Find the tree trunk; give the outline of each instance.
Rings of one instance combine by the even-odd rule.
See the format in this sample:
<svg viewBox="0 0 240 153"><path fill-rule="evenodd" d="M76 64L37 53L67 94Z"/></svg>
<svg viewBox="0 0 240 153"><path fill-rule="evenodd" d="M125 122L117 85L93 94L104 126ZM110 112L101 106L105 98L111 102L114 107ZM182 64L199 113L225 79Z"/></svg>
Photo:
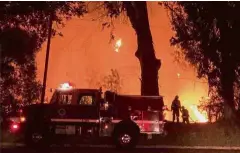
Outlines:
<svg viewBox="0 0 240 153"><path fill-rule="evenodd" d="M141 68L141 95L159 95L158 80L158 69L159 71L161 65L161 61L160 60L156 58L154 49L153 44L152 37L150 29L146 2L142 1L140 2L124 2L124 5L127 11L127 14L135 31L137 35L137 39L138 47L136 52L135 55L139 60Z"/></svg>
<svg viewBox="0 0 240 153"><path fill-rule="evenodd" d="M225 65L226 68L221 71L221 94L224 100L224 118L226 121L230 121L235 119L235 110L234 95L234 91L233 86L234 82L233 78L234 74L234 70L230 69L232 68L227 68L230 65Z"/></svg>
<svg viewBox="0 0 240 153"><path fill-rule="evenodd" d="M232 59L225 54L222 54L222 62L220 68L221 73L220 77L221 81L221 85L220 94L221 94L224 101L224 108L223 112L224 114L224 118L227 123L234 123L231 121L235 121L235 114L236 112L234 100L234 85L235 75L234 66L232 62L228 59Z"/></svg>
<svg viewBox="0 0 240 153"><path fill-rule="evenodd" d="M219 28L220 34L219 49L221 53L221 57L220 72L220 79L221 85L220 90L220 94L222 97L224 101L224 111L223 109L224 117L225 121L232 123L234 123L231 121L235 121L235 116L236 110L235 112L234 93L234 82L236 77L235 74L235 64L233 60L232 59L231 53L228 51L232 49L231 46L226 45L229 44L228 38L229 36L228 27L228 23L224 20L219 20L217 24L217 25Z"/></svg>

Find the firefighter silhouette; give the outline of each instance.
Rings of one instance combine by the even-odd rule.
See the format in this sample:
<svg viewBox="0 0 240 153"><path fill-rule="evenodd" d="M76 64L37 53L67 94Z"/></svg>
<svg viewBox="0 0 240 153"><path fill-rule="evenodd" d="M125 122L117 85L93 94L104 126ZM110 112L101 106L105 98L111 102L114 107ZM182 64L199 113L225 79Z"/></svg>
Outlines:
<svg viewBox="0 0 240 153"><path fill-rule="evenodd" d="M177 97L176 95L173 101L171 106L171 110L173 113L173 123L175 120L176 117L177 123L179 123L179 117L181 105L178 95Z"/></svg>
<svg viewBox="0 0 240 153"><path fill-rule="evenodd" d="M189 113L187 109L183 106L182 107L181 111L182 113L182 119L184 124L189 124Z"/></svg>

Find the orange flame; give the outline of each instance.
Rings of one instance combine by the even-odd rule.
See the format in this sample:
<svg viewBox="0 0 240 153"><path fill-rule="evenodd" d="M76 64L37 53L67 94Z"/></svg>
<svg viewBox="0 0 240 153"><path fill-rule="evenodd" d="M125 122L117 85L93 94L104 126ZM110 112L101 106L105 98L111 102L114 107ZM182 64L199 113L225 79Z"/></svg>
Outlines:
<svg viewBox="0 0 240 153"><path fill-rule="evenodd" d="M190 107L194 114L197 119L196 122L203 123L209 122L208 121L208 120L206 116L207 115L205 115L200 112L199 111L196 105L191 105Z"/></svg>
<svg viewBox="0 0 240 153"><path fill-rule="evenodd" d="M119 38L116 42L115 47L115 51L118 52L119 52L119 50L122 45L122 40L120 39Z"/></svg>

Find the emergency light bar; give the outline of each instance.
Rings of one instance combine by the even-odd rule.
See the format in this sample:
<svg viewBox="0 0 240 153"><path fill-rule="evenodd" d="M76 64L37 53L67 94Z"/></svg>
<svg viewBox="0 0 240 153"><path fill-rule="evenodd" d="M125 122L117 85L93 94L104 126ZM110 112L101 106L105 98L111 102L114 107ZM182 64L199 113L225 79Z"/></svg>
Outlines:
<svg viewBox="0 0 240 153"><path fill-rule="evenodd" d="M69 83L62 83L64 84L60 84L59 89L62 90L69 90L73 89L73 85L72 87Z"/></svg>

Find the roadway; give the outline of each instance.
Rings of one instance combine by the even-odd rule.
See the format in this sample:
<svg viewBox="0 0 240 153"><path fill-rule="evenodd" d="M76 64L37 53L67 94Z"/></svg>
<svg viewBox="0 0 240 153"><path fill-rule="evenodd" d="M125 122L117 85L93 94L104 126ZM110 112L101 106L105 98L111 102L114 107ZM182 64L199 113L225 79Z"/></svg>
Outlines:
<svg viewBox="0 0 240 153"><path fill-rule="evenodd" d="M64 146L66 147L60 146L62 147L52 147L46 150L44 149L38 150L38 151L27 148L23 146L13 147L14 146L9 146L7 147L1 147L1 153L122 153L130 153L128 152L135 153L240 153L240 149L238 150L231 150L227 149L227 150L213 148L209 149L198 148L192 149L194 148L188 149L190 148L159 148L161 147L156 148L152 148L148 147L148 148L141 147L134 149L130 151L121 151L117 150L114 148L107 146L106 147L102 146L84 147L85 146L78 147Z"/></svg>

